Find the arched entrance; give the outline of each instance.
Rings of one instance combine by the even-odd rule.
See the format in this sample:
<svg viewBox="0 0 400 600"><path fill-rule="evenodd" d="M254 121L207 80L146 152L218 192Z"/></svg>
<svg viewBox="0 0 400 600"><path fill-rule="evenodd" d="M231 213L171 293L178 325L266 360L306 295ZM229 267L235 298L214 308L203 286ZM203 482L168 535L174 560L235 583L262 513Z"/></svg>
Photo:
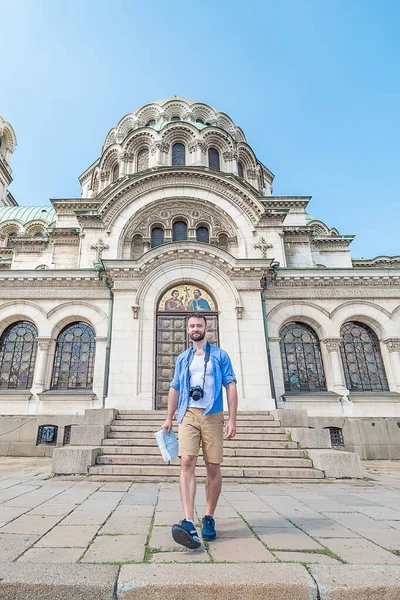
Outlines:
<svg viewBox="0 0 400 600"><path fill-rule="evenodd" d="M174 374L175 362L178 355L190 345L190 341L186 331L185 321L188 313L197 312L204 313L207 319L208 327L207 339L212 343L218 345L219 341L217 305L211 295L202 287L188 283L180 283L168 289L159 300L157 308L156 347L156 409L163 409L167 408L167 401L170 384Z"/></svg>

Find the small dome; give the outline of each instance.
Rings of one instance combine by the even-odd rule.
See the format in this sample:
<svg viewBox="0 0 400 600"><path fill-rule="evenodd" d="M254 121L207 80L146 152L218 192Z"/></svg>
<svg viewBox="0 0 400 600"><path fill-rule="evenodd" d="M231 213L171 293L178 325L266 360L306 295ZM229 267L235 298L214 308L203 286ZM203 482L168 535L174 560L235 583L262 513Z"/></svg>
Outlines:
<svg viewBox="0 0 400 600"><path fill-rule="evenodd" d="M40 220L49 225L55 221L56 217L56 213L53 206L14 206L10 207L0 207L0 222L3 223L7 221L17 221L24 225L25 224L31 221L35 221Z"/></svg>

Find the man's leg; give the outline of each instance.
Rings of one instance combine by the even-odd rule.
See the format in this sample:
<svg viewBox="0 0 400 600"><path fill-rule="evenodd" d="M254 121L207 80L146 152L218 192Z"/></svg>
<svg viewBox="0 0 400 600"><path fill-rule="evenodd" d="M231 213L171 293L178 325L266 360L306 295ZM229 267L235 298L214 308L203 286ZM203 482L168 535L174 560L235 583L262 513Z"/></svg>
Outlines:
<svg viewBox="0 0 400 600"><path fill-rule="evenodd" d="M194 505L196 490L195 468L197 460L197 456L181 456L180 487L181 500L184 513L184 518L193 522L194 524Z"/></svg>
<svg viewBox="0 0 400 600"><path fill-rule="evenodd" d="M220 464L210 463L206 463L207 472L206 487L206 510L205 514L213 517L221 491L222 485L222 480Z"/></svg>

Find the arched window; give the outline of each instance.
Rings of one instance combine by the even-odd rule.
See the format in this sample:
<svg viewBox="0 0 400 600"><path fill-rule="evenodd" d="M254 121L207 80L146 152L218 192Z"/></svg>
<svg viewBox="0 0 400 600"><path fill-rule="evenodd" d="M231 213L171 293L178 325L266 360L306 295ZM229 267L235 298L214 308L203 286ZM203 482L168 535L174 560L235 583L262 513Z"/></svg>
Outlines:
<svg viewBox="0 0 400 600"><path fill-rule="evenodd" d="M36 232L33 237L36 238L43 238L43 233L41 232Z"/></svg>
<svg viewBox="0 0 400 600"><path fill-rule="evenodd" d="M207 227L203 226L196 228L196 240L199 242L209 243L209 231Z"/></svg>
<svg viewBox="0 0 400 600"><path fill-rule="evenodd" d="M58 430L58 426L52 425L41 425L38 429L37 445L41 444L54 445L57 443Z"/></svg>
<svg viewBox="0 0 400 600"><path fill-rule="evenodd" d="M132 258L136 260L137 259L142 255L144 250L143 245L143 240L142 235L138 234L137 234L133 236L132 243Z"/></svg>
<svg viewBox="0 0 400 600"><path fill-rule="evenodd" d="M178 221L173 224L173 240L174 242L187 240L187 224L182 221Z"/></svg>
<svg viewBox="0 0 400 600"><path fill-rule="evenodd" d="M204 120L200 118L196 118L196 123L205 124Z"/></svg>
<svg viewBox="0 0 400 600"><path fill-rule="evenodd" d="M164 244L164 229L160 227L154 227L151 232L151 247L156 247L161 245Z"/></svg>
<svg viewBox="0 0 400 600"><path fill-rule="evenodd" d="M182 143L177 143L173 145L172 150L172 166L184 166L185 164L185 147Z"/></svg>
<svg viewBox="0 0 400 600"><path fill-rule="evenodd" d="M173 121L178 121L180 120L180 116L179 115L176 115L172 116L170 120Z"/></svg>
<svg viewBox="0 0 400 600"><path fill-rule="evenodd" d="M308 325L298 322L292 322L283 327L280 334L281 339L280 346L284 378L285 391L308 391L313 392L326 391L326 385L319 340L315 332Z"/></svg>
<svg viewBox="0 0 400 600"><path fill-rule="evenodd" d="M53 370L51 388L54 389L92 389L93 381L93 373L95 349L95 333L92 327L82 322L76 322L64 328L59 335L57 340Z"/></svg>
<svg viewBox="0 0 400 600"><path fill-rule="evenodd" d="M156 124L156 121L153 119L149 120L146 124L147 127L152 126Z"/></svg>
<svg viewBox="0 0 400 600"><path fill-rule="evenodd" d="M31 323L27 321L19 321L7 327L4 331L0 339L0 389L29 389L32 385L37 346L36 338L38 334L36 327Z"/></svg>
<svg viewBox="0 0 400 600"><path fill-rule="evenodd" d="M137 171L139 172L148 169L149 161L149 152L148 148L145 148L139 151L137 158Z"/></svg>
<svg viewBox="0 0 400 600"><path fill-rule="evenodd" d="M241 162L239 162L237 163L238 173L239 177L244 178L244 171L243 166Z"/></svg>
<svg viewBox="0 0 400 600"><path fill-rule="evenodd" d="M208 151L208 163L210 168L213 169L220 170L220 156L218 151L214 148L209 148Z"/></svg>
<svg viewBox="0 0 400 600"><path fill-rule="evenodd" d="M8 234L7 247L8 248L14 248L14 241L17 236L17 233L15 232Z"/></svg>
<svg viewBox="0 0 400 600"><path fill-rule="evenodd" d="M112 181L115 182L119 177L119 164L117 163L114 167L112 173Z"/></svg>
<svg viewBox="0 0 400 600"><path fill-rule="evenodd" d="M388 385L381 355L378 338L370 327L360 322L347 322L342 326L341 331L342 344L341 345L341 353L347 388L352 391L381 391L388 390Z"/></svg>

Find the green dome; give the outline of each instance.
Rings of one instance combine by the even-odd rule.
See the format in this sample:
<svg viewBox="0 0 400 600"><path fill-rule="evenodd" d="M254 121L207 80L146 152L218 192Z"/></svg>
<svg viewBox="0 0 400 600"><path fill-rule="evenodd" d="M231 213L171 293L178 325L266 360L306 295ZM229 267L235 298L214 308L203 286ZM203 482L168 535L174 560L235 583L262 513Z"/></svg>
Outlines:
<svg viewBox="0 0 400 600"><path fill-rule="evenodd" d="M7 221L17 221L23 225L31 221L39 220L44 222L49 225L55 221L56 217L56 213L54 207L50 206L14 206L10 207L0 207L0 223L3 223Z"/></svg>

